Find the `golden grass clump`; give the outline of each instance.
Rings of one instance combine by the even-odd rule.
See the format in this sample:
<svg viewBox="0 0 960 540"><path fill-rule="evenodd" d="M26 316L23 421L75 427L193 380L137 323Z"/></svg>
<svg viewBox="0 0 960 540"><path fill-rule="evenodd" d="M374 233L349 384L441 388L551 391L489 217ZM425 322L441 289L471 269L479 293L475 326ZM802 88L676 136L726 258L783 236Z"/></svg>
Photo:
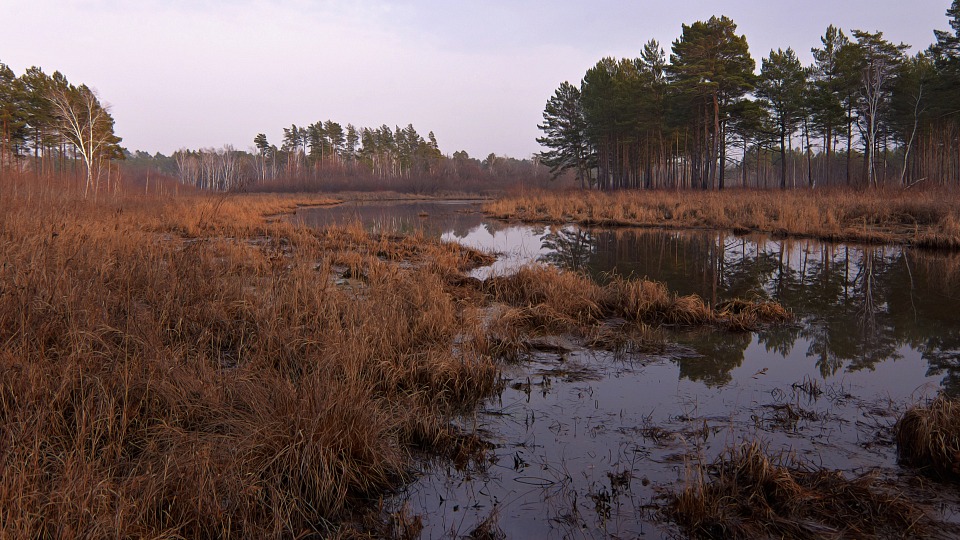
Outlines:
<svg viewBox="0 0 960 540"><path fill-rule="evenodd" d="M418 247L347 228L319 232L264 217L288 208L293 200L268 196L149 198L121 194L94 201L0 186L0 536L14 538L125 537L237 538L330 535L407 475L416 454L459 456L468 440L449 421L493 390L498 368L479 346L482 328L446 290L446 273L475 263L476 255L420 238ZM356 276L349 285L338 285L335 265L349 259Z"/></svg>
<svg viewBox="0 0 960 540"><path fill-rule="evenodd" d="M842 472L816 468L785 455L770 457L759 443L755 441L726 451L708 468L697 467L683 489L674 496L664 511L667 518L679 525L686 535L697 538L891 538L926 537L935 532L931 520L922 508L912 503L900 493L884 489L869 475L847 478Z"/></svg>
<svg viewBox="0 0 960 540"><path fill-rule="evenodd" d="M537 266L523 267L512 275L492 278L484 282L484 289L495 301L524 310L524 317L530 320L526 326L541 327L544 331L560 332L569 331L577 326L593 324L602 315L599 303L600 287L588 278L575 272L566 272L553 267Z"/></svg>
<svg viewBox="0 0 960 540"><path fill-rule="evenodd" d="M645 280L628 280L621 277L617 277L605 287L603 304L611 315L624 318L630 321L652 324L663 324L685 326L693 326L717 322L716 313L712 310L697 296L678 296L670 292L662 283Z"/></svg>
<svg viewBox="0 0 960 540"><path fill-rule="evenodd" d="M960 479L960 402L941 396L925 405L919 405L906 411L896 424L894 428L898 451L901 462L939 478L953 480Z"/></svg>
<svg viewBox="0 0 960 540"><path fill-rule="evenodd" d="M696 296L680 296L670 292L664 284L644 279L633 280L617 276L602 286L585 275L547 266L529 266L511 275L495 277L475 285L486 294L488 301L500 306L489 325L492 353L511 358L527 348L525 343L531 335L570 334L596 345L627 345L650 341L649 326L668 326L690 327L712 325L735 331L751 330L763 325L788 321L792 316L777 303L739 300L722 303L713 309ZM618 321L625 324L608 324Z"/></svg>

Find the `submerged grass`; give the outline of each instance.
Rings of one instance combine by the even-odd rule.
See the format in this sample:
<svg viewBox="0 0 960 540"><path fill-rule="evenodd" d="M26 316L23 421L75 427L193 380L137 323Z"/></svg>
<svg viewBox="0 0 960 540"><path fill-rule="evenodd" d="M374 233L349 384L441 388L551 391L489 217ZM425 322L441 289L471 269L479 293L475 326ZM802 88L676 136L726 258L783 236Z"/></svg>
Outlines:
<svg viewBox="0 0 960 540"><path fill-rule="evenodd" d="M692 471L685 487L673 496L665 511L666 517L678 524L688 536L699 538L893 538L946 536L945 532L936 529L923 509L907 500L902 494L884 489L869 475L847 478L842 472L820 469L801 462L788 455L769 456L760 443L754 441L726 451L710 466Z"/></svg>
<svg viewBox="0 0 960 540"><path fill-rule="evenodd" d="M941 479L960 480L960 402L941 396L925 405L919 405L906 411L896 424L894 430L899 455L902 462Z"/></svg>
<svg viewBox="0 0 960 540"><path fill-rule="evenodd" d="M610 193L574 191L568 192L541 192L493 201L485 206L486 211L498 218L538 222L561 223L570 222L588 225L687 228L723 228L743 233L752 231L842 241L881 243L901 243L933 248L960 249L960 209L954 193L934 190L925 191L824 189L813 191L796 190L784 191L726 190L721 192L629 191Z"/></svg>

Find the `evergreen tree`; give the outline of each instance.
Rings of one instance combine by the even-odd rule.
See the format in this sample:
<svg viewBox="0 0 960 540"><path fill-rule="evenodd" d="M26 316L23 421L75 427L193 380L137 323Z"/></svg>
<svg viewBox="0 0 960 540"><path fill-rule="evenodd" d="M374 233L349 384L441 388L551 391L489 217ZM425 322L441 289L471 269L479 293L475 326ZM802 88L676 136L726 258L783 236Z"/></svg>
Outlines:
<svg viewBox="0 0 960 540"><path fill-rule="evenodd" d="M720 119L728 117L729 107L754 87L755 81L754 71L755 63L750 54L745 35L736 35L736 25L730 18L724 17L711 17L707 22L698 21L689 26L683 24L681 38L674 40L669 71L677 91L690 97L697 112L693 132L703 136L698 138L699 165L694 167L694 175L704 189L716 186L722 189L722 176L718 174L718 163L725 160L725 142Z"/></svg>
<svg viewBox="0 0 960 540"><path fill-rule="evenodd" d="M845 90L844 85L850 86L851 77L845 75L842 70L843 66L840 51L851 44L840 28L830 25L821 38L822 48L811 48L814 59L814 64L811 69L811 75L813 82L810 104L813 124L822 136L828 174L830 170L831 157L833 149L833 140L845 124L846 115L844 110L843 97L852 93Z"/></svg>
<svg viewBox="0 0 960 540"><path fill-rule="evenodd" d="M537 142L550 149L539 154L542 163L548 166L554 178L569 169L573 169L580 186L584 187L587 182L592 154L586 139L586 128L579 89L567 82L563 82L547 102L543 114L544 123L538 125L539 129L544 132L544 136L538 138Z"/></svg>
<svg viewBox="0 0 960 540"><path fill-rule="evenodd" d="M6 64L0 63L0 171L6 170L18 156L24 140L24 129L26 122L24 115L24 97L20 82L14 73Z"/></svg>
<svg viewBox="0 0 960 540"><path fill-rule="evenodd" d="M355 126L351 124L347 124L345 138L345 154L347 159L352 163L356 158L356 154L359 141L359 135Z"/></svg>
<svg viewBox="0 0 960 540"><path fill-rule="evenodd" d="M780 185L783 190L787 187L786 166L787 157L786 148L786 137L796 130L804 115L804 92L806 88L806 72L792 48L785 50L771 51L769 57L763 59L760 78L757 86L756 93L775 121L779 138L781 158L781 178Z"/></svg>

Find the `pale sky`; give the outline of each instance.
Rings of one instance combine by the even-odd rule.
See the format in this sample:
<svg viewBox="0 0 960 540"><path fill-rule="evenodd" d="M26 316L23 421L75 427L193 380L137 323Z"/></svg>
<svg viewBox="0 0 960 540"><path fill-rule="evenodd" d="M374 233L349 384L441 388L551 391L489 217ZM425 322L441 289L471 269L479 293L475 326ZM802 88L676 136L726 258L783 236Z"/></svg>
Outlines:
<svg viewBox="0 0 960 540"><path fill-rule="evenodd" d="M933 29L948 29L945 13L951 0L705 0L463 1L153 0L130 2L115 0L0 0L0 60L20 75L30 65L63 72L72 83L91 85L110 106L124 147L168 154L179 148L218 147L227 143L246 150L260 131L279 147L283 127L330 119L359 126L412 125L424 136L434 130L444 154L463 149L482 160L488 153L524 158L540 150L535 140L545 102L563 80L577 84L586 70L604 56L636 57L646 40L657 38L669 56L671 42L680 35L681 25L717 15L731 16L747 39L757 64L773 48L793 47L807 64L827 25L883 32L888 40L912 44L914 53L933 42Z"/></svg>

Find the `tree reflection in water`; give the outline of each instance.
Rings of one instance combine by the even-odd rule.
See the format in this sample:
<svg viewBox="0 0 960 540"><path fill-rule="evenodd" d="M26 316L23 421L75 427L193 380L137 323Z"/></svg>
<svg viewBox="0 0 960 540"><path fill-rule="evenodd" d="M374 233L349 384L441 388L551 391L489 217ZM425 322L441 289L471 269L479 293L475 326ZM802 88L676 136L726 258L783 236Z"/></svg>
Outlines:
<svg viewBox="0 0 960 540"><path fill-rule="evenodd" d="M718 231L611 230L515 225L487 219L471 203L415 202L366 203L297 213L298 220L316 226L334 222L359 222L368 227L397 229L435 236L514 257L516 266L540 257L540 261L587 273L602 283L615 274L659 280L681 294L697 294L712 304L733 297L776 300L794 312L797 324L766 329L754 334L697 333L696 337L680 338L700 353L702 357L678 359L683 377L715 385L728 383L731 371L742 364L755 335L757 344L769 354L786 357L796 350L813 360L824 378L852 371L875 368L881 361L901 359L908 350L927 363L929 375L942 375L944 390L960 396L960 254L938 253L893 246L861 246L823 243L811 240L775 239L760 235L737 236Z"/></svg>
<svg viewBox="0 0 960 540"><path fill-rule="evenodd" d="M960 395L960 315L955 307L960 297L960 255L936 253L895 246L864 246L829 244L811 240L773 239L759 235L740 237L717 231L687 232L647 230L584 230L567 226L544 235L542 244L552 252L541 258L547 262L586 272L602 282L613 272L634 277L650 277L683 294L697 294L712 304L733 297L769 299L782 303L796 314L798 324L762 330L756 334L758 342L770 353L785 357L798 345L805 346L806 357L814 358L821 374L827 378L843 372L874 368L880 361L901 359L904 346L920 351L932 374L943 374L945 390ZM744 353L751 342L750 335L700 334L689 342L703 357L679 359L682 376L717 386L729 381L731 370L743 363Z"/></svg>
<svg viewBox="0 0 960 540"><path fill-rule="evenodd" d="M541 239L544 248L551 250L548 254L540 257L542 261L571 270L580 271L586 268L591 257L595 255L595 241L589 230L573 226L549 229Z"/></svg>

